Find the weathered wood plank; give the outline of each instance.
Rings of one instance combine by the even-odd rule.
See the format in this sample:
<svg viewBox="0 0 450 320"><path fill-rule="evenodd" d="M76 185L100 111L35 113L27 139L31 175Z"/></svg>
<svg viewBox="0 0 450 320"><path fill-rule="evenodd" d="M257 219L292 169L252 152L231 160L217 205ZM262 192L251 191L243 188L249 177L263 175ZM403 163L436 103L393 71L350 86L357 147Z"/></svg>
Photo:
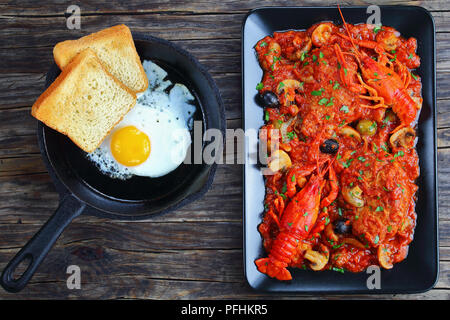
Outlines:
<svg viewBox="0 0 450 320"><path fill-rule="evenodd" d="M96 283L99 278L137 277L144 276L155 279L225 282L241 282L244 274L242 264L237 263L242 257L242 249L224 250L220 249L210 250L164 250L156 252L150 250L140 251L133 251L131 245L129 251L106 246L95 238L79 244L75 243L56 247L49 254L33 278L33 282L56 281L64 281L67 277L66 271L68 266L77 265L81 268L83 283ZM0 249L0 269L2 269L16 253L19 249ZM108 286L107 281L103 286Z"/></svg>
<svg viewBox="0 0 450 320"><path fill-rule="evenodd" d="M98 2L91 0L87 1L85 0L79 5L83 14L89 14L134 12L139 13L166 12L171 13L175 12L192 13L205 13L234 12L247 11L254 8L264 6L294 6L300 4L291 0L249 0L245 1L233 0L225 0L213 3L206 0L186 1L174 0L170 1L160 0L152 1L151 5L148 3L136 0L124 2L118 0L105 2L99 7ZM13 1L1 0L0 5L3 15L29 15L33 16L42 15L59 15L63 14L71 3L70 1L49 1L44 4L37 3L31 0L21 1L17 0ZM408 5L417 5L422 6L430 10L444 10L449 8L448 2L444 0L410 1L404 0L389 1L389 4ZM301 6L333 6L337 3L332 0L303 0ZM386 4L386 0L372 0L368 1L360 0L346 1L346 4L359 5Z"/></svg>
<svg viewBox="0 0 450 320"><path fill-rule="evenodd" d="M35 285L39 284L43 293L49 290L58 290L58 296L76 293L78 297L91 297L91 288L96 287L96 291L105 294L112 291L110 298L139 298L143 296L146 286L136 286L137 296L132 296L128 293L124 296L115 290L120 290L118 283L113 279L121 279L121 283L126 287L134 283L133 279L153 281L161 281L179 283L170 291L178 292L181 283L188 282L200 282L208 286L214 283L219 283L225 288L233 284L245 284L243 267L241 263L237 263L242 257L241 249L231 250L202 250L164 251L160 252L144 251L119 250L98 245L92 240L81 245L75 244L54 248L40 267L28 287L20 294L28 295L32 292ZM82 290L68 291L65 284L67 277L66 270L69 265L78 265L82 273ZM434 295L433 291L449 288L449 274L450 262L443 262L441 266L440 279L435 289L425 294L426 298ZM15 253L18 249L6 250L0 250L0 268L8 262L7 258ZM252 295L270 297L270 295L247 291L245 285L235 294ZM216 292L208 290L202 298L215 297ZM0 289L0 298L7 298L8 294ZM151 290L149 298L157 298L157 292ZM293 295L283 294L276 297L285 298Z"/></svg>
<svg viewBox="0 0 450 320"><path fill-rule="evenodd" d="M27 175L0 177L0 224L15 224L19 222L25 224L42 224L58 206L58 196L47 173ZM242 215L242 168L237 165L220 165L217 170L215 180L212 187L205 196L197 201L179 209L175 212L152 218L152 221L166 222L205 221L241 221ZM83 221L97 221L97 218L83 216Z"/></svg>
<svg viewBox="0 0 450 320"><path fill-rule="evenodd" d="M0 110L19 107L31 106L43 91L46 77L42 74L18 74L10 75L0 74L0 101L3 101L0 105ZM226 118L231 119L240 118L242 113L241 106L241 77L239 73L217 73L212 76L219 88L226 110ZM446 84L450 82L450 73L438 73L438 115L443 118L438 120L439 127L446 127L450 121L448 113L450 110L450 92Z"/></svg>
<svg viewBox="0 0 450 320"><path fill-rule="evenodd" d="M58 241L60 245L75 244L83 244L90 241L101 243L105 246L122 250L145 251L160 252L170 250L229 249L235 249L242 248L242 230L240 222L185 222L181 223L175 222L152 222L131 223L101 219L97 219L97 223L86 223L82 222L83 217L79 217L68 227ZM23 246L39 228L39 225L16 224L1 225L0 248L15 248Z"/></svg>
<svg viewBox="0 0 450 320"><path fill-rule="evenodd" d="M37 173L46 171L39 154L31 156L20 156L2 159L0 166L0 188L0 213L6 215L6 219L14 223L21 218L29 223L42 221L41 214L50 214L49 208L57 208L57 199L49 179ZM204 220L212 219L233 220L240 219L242 201L241 197L242 189L242 167L238 165L219 165L213 187L203 199L180 210L182 212L181 216L177 216L178 221L185 219L199 219ZM438 153L439 169L439 200L441 219L450 219L450 209L448 204L450 199L450 171L446 165L450 160L450 149L440 149ZM240 121L229 121L229 127L240 127ZM12 179L11 175L21 174ZM438 132L448 132L447 128ZM223 197L227 197L227 201L223 203Z"/></svg>
<svg viewBox="0 0 450 320"><path fill-rule="evenodd" d="M52 46L60 41L77 38L110 26L124 23L134 32L140 32L171 40L182 39L186 40L193 39L239 39L241 31L241 24L244 14L184 15L153 14L147 15L99 15L83 17L81 30L68 30L66 26L66 20L64 16L58 17L45 17L32 19L24 17L10 17L0 16L0 36L3 40L0 46L1 48L18 47ZM39 30L38 35L34 30Z"/></svg>
<svg viewBox="0 0 450 320"><path fill-rule="evenodd" d="M442 100L438 100L437 103L437 124L438 128L446 128L450 127L450 100L444 99Z"/></svg>
<svg viewBox="0 0 450 320"><path fill-rule="evenodd" d="M45 86L45 74L18 74L10 75L0 74L0 110L27 106L31 106L44 90ZM220 91L226 111L226 116L230 119L241 117L240 100L240 92L240 75L236 73L229 74L227 73L220 74L221 73L212 75Z"/></svg>
<svg viewBox="0 0 450 320"><path fill-rule="evenodd" d="M65 289L66 267L75 263L82 269L83 290L76 291L79 297L92 297L90 290L93 285L104 294L113 291L111 298L118 297L117 284L110 279L121 279L124 285L133 279L159 280L180 282L189 281L202 282L206 281L223 283L225 287L231 283L244 283L241 259L242 237L240 223L157 223L153 222L137 223L127 223L99 220L95 223L84 223L81 218L68 227L39 269L30 285L21 294L30 294L34 284L40 284L42 292L52 291L52 285L58 285L58 296L71 292ZM14 224L7 227L0 225L0 270L17 251L37 230L36 225ZM450 288L450 262L442 260L440 278L436 288ZM441 243L448 247L450 243L450 222L441 223ZM215 292L209 292L202 298L214 298ZM146 286L138 285L135 290L145 290ZM424 296L434 295L431 291ZM0 298L4 294L0 289ZM244 294L240 291L236 294Z"/></svg>
<svg viewBox="0 0 450 320"><path fill-rule="evenodd" d="M218 84L227 108L227 115L229 127L240 127L241 107L240 94L240 24L247 10L260 5L296 5L291 1L247 1L225 0L218 3L202 0L193 2L156 0L152 5L136 0L107 2L100 7L92 0L83 1L81 5L83 16L81 33L66 30L63 13L69 2L44 3L0 0L0 37L6 40L1 43L0 64L0 139L0 161L0 269L41 226L58 204L57 195L39 156L35 138L35 121L29 114L29 107L43 90L44 75L52 60L51 48L57 41L80 36L113 24L128 23L133 30L151 34L175 41L194 54L210 71ZM201 299L271 298L275 296L254 292L245 283L242 266L242 167L237 165L220 165L212 189L200 200L181 209L145 222L127 223L82 216L69 226L43 264L30 285L21 294L11 295L0 289L0 299L106 298ZM424 294L412 295L352 296L328 296L323 298L435 299L449 299L450 239L450 210L448 206L450 198L450 149L439 149L441 275L436 289ZM448 147L448 128L450 124L450 92L447 85L450 81L450 36L444 32L450 32L449 5L445 0L427 1L395 1L396 3L419 4L433 10L438 32L438 118L440 147ZM70 263L82 266L83 288L78 291L67 291L65 269ZM6 15L47 15L47 17L10 17ZM297 299L298 295L278 295L274 298ZM301 4L325 4L329 2L308 0ZM366 5L369 1L354 1ZM307 299L317 296L301 296Z"/></svg>
<svg viewBox="0 0 450 320"><path fill-rule="evenodd" d="M77 38L110 26L123 23L129 26L132 31L145 33L171 40L214 39L239 39L241 35L241 27L245 14L241 13L233 14L202 14L196 15L155 13L134 15L123 14L119 15L90 15L82 17L82 27L78 30L68 30L66 24L66 18L62 16L42 17L0 16L0 36L3 40L0 48L41 47L53 46L60 41ZM434 14L439 38L446 36L441 32L450 32L450 12L445 11ZM37 34L34 30L40 30Z"/></svg>
<svg viewBox="0 0 450 320"><path fill-rule="evenodd" d="M424 293L408 295L322 295L299 295L292 294L288 295L259 293L251 289L243 280L239 283L208 282L200 281L186 281L159 279L152 279L144 276L136 277L122 276L118 278L97 277L97 281L83 284L81 290L67 290L66 281L52 282L32 282L21 292L13 295L2 292L0 299L119 299L143 299L182 300L186 299L193 300L211 299L215 300L256 299L278 300L283 299L296 300L300 299L311 300L343 299L354 300L366 299L389 300L450 300L450 293L449 289L437 289ZM107 282L107 287L102 285Z"/></svg>
<svg viewBox="0 0 450 320"><path fill-rule="evenodd" d="M446 129L442 129L438 130L437 135L438 133L438 147L445 148L450 147L450 128L444 128Z"/></svg>
<svg viewBox="0 0 450 320"><path fill-rule="evenodd" d="M175 43L191 53L207 68L210 73L233 73L240 72L240 39L222 39L224 40L211 39L207 40L176 40ZM25 73L46 73L53 63L53 46L44 47L22 48L3 48L0 54L2 61L0 64L0 73L8 74Z"/></svg>

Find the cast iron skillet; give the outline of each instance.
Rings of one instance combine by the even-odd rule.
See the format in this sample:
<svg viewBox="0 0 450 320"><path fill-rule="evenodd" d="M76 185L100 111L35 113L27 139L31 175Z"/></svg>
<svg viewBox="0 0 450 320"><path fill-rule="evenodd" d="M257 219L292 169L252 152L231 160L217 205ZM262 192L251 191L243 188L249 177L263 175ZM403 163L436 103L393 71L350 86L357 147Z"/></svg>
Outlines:
<svg viewBox="0 0 450 320"><path fill-rule="evenodd" d="M3 271L0 282L4 289L10 292L17 292L23 289L66 226L76 217L84 213L105 218L125 220L139 220L151 218L152 216L174 210L201 197L211 187L216 166L204 164L181 164L177 169L165 176L158 178L134 177L128 180L112 179L100 173L94 165L85 158L85 153L77 147L65 136L47 127L39 121L37 131L40 150L50 175L60 195L60 203L58 209L40 230L19 252L10 262ZM202 129L216 128L221 130L224 137L225 127L224 108L219 92L212 78L193 56L173 43L157 38L140 34L133 34L137 51L142 59L149 59L163 67L169 73L168 77L171 81L185 84L196 98L197 109L193 119L202 122ZM54 63L47 75L46 87L50 85L61 72ZM21 262L29 264L23 274L16 278L14 272ZM201 146L196 148L194 139L189 156L194 159L194 150L201 152L207 143L202 141Z"/></svg>

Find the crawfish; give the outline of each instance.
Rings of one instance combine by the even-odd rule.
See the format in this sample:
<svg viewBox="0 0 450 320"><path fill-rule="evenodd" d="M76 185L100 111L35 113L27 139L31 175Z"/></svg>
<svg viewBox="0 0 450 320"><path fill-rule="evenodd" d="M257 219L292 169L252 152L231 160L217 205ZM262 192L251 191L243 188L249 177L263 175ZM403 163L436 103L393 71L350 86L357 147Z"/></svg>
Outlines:
<svg viewBox="0 0 450 320"><path fill-rule="evenodd" d="M317 219L319 211L321 192L325 182L323 176L328 171L329 165L327 169L312 175L306 184L291 200L284 211L280 223L280 231L274 241L269 254L269 257L256 260L255 263L259 271L279 280L291 280L292 276L286 267L290 264L295 254L298 243L307 238Z"/></svg>
<svg viewBox="0 0 450 320"><path fill-rule="evenodd" d="M401 123L397 130L401 127L410 126L415 120L417 116L418 108L416 103L408 93L405 87L405 83L398 74L384 64L378 62L374 60L364 52L360 52L353 43L358 40L352 38L340 8L338 7L339 11L343 21L346 31L355 50L355 56L360 67L363 79L371 88L363 84L369 91L376 92L378 97L366 97L374 100L378 98L381 104L377 105L390 105L400 119ZM380 54L380 47L375 45L374 50Z"/></svg>

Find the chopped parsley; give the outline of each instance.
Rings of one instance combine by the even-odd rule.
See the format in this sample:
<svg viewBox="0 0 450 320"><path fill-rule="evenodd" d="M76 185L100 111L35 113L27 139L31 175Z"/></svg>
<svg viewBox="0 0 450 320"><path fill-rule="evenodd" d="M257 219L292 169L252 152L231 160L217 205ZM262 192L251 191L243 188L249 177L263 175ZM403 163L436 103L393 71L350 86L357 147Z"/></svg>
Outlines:
<svg viewBox="0 0 450 320"><path fill-rule="evenodd" d="M261 82L257 84L256 89L256 90L260 90L264 88L264 86L262 82Z"/></svg>
<svg viewBox="0 0 450 320"><path fill-rule="evenodd" d="M379 241L379 237L377 234L374 239L374 243L377 244Z"/></svg>
<svg viewBox="0 0 450 320"><path fill-rule="evenodd" d="M305 61L303 60L308 56L306 52L304 52L306 51L302 52L301 59L300 57L301 61Z"/></svg>
<svg viewBox="0 0 450 320"><path fill-rule="evenodd" d="M340 111L342 111L347 114L348 112L349 114L349 107L345 105L343 105L340 109Z"/></svg>
<svg viewBox="0 0 450 320"><path fill-rule="evenodd" d="M404 152L405 151L401 150L396 153L391 161L392 163L397 157L402 156L400 157L404 156Z"/></svg>
<svg viewBox="0 0 450 320"><path fill-rule="evenodd" d="M337 81L336 81L333 87L334 91L335 90L339 89L340 85Z"/></svg>
<svg viewBox="0 0 450 320"><path fill-rule="evenodd" d="M328 99L327 98L323 98L319 100L318 104L320 105L324 105L328 103Z"/></svg>
<svg viewBox="0 0 450 320"><path fill-rule="evenodd" d="M342 163L343 167L345 168L349 168L351 164L351 162L355 159L349 159L344 163Z"/></svg>
<svg viewBox="0 0 450 320"><path fill-rule="evenodd" d="M326 108L327 107L334 105L334 101L333 103L334 99L334 97L331 97L329 103L326 104Z"/></svg>
<svg viewBox="0 0 450 320"><path fill-rule="evenodd" d="M342 268L332 267L332 270L338 272L342 273L343 275L345 271L344 268Z"/></svg>

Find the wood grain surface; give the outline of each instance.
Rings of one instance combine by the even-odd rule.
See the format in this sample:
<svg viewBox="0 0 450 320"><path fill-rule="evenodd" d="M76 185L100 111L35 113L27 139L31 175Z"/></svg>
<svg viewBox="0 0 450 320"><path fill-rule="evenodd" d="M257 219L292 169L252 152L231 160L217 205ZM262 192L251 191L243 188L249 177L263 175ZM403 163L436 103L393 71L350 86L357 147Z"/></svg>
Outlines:
<svg viewBox="0 0 450 320"><path fill-rule="evenodd" d="M174 212L143 222L127 222L106 220L88 216L80 216L67 228L25 289L16 295L0 290L0 299L237 299L299 299L373 298L381 299L450 299L450 49L450 3L446 0L412 1L341 1L341 5L395 4L420 5L431 11L436 23L437 51L438 141L440 240L440 278L435 288L426 293L409 295L303 296L291 294L273 296L252 291L244 279L242 251L242 165L219 165L213 187L203 198ZM45 75L52 61L52 48L58 41L76 38L119 23L125 23L134 31L164 38L175 42L192 53L210 72L218 85L225 104L228 128L241 128L240 36L243 18L249 9L270 5L333 5L337 1L323 0L287 1L225 0L175 1L111 0L98 5L99 1L87 0L79 2L81 10L81 30L67 30L65 12L71 1L0 0L0 269L4 268L7 263L47 220L58 205L58 197L39 154L36 137L36 120L30 116L30 107L44 88ZM68 290L66 284L66 267L73 264L80 266L82 273L82 290ZM224 150L231 154L235 150Z"/></svg>

